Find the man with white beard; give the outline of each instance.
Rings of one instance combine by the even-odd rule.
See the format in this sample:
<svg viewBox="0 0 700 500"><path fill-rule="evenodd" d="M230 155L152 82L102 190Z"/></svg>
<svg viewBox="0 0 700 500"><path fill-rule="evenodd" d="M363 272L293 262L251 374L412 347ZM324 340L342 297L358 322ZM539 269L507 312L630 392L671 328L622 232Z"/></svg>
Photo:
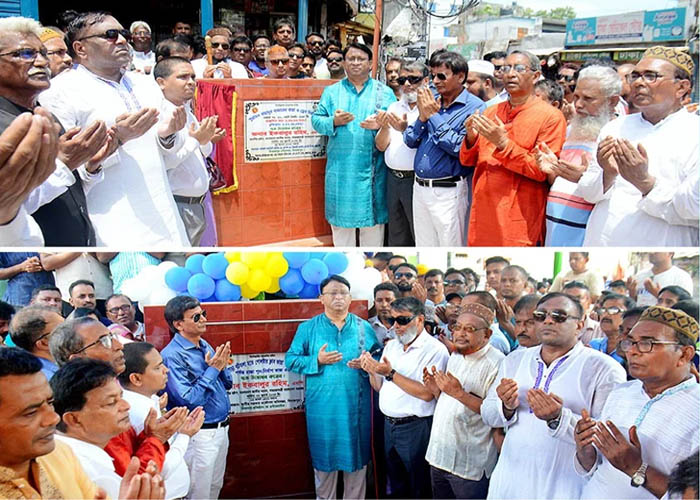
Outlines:
<svg viewBox="0 0 700 500"><path fill-rule="evenodd" d="M419 112L417 105L417 89L427 85L428 67L420 61L402 65L398 78L400 99L389 106L386 112L379 111L376 119L382 126L374 139L378 150L383 151L389 174L387 178L387 204L389 213L388 232L388 246L415 246L412 204L414 176L413 164L416 150L408 147L403 140L403 131L418 118Z"/></svg>
<svg viewBox="0 0 700 500"><path fill-rule="evenodd" d="M540 145L537 157L538 164L543 171L548 174L551 185L546 207L546 246L581 246L584 240L586 224L595 204L587 203L579 191L578 182L596 152L596 142L600 129L614 117L614 110L619 101L622 88L622 83L616 71L610 67L593 65L581 70L574 93L574 104L576 113L571 120L567 137L558 160L545 143Z"/></svg>

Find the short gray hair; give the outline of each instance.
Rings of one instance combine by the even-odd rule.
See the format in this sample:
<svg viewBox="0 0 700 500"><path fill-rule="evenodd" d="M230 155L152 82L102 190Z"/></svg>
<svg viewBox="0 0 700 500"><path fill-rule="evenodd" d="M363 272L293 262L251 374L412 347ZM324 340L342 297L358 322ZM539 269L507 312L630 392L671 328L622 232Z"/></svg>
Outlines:
<svg viewBox="0 0 700 500"><path fill-rule="evenodd" d="M620 95L622 91L622 81L616 70L608 66L598 65L591 65L580 70L577 81L578 82L584 79L592 79L598 81L602 91L607 98Z"/></svg>
<svg viewBox="0 0 700 500"><path fill-rule="evenodd" d="M412 62L403 62L400 69L411 72L420 72L424 77L429 75L429 69L427 65L419 61Z"/></svg>
<svg viewBox="0 0 700 500"><path fill-rule="evenodd" d="M513 50L507 55L509 56L515 54L520 54L525 56L528 58L531 70L536 71L541 71L541 67L540 60L536 55L528 51L522 50Z"/></svg>
<svg viewBox="0 0 700 500"><path fill-rule="evenodd" d="M39 22L33 19L24 17L7 17L5 18L0 18L0 33L5 32L18 32L24 34L29 34L34 35L39 38L43 30L43 28Z"/></svg>
<svg viewBox="0 0 700 500"><path fill-rule="evenodd" d="M80 328L89 324L99 323L99 321L89 317L80 317L82 318L71 319L67 320L56 328L50 337L49 342L49 347L51 354L58 366L62 366L69 362L71 356L84 347L84 341L78 332Z"/></svg>

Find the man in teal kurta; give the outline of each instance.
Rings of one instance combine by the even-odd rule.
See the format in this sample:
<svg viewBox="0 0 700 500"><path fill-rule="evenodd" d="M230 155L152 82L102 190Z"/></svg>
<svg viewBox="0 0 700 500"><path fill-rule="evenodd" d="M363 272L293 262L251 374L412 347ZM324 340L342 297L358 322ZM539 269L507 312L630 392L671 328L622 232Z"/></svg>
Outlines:
<svg viewBox="0 0 700 500"><path fill-rule="evenodd" d="M356 246L356 229L360 228L360 246L382 246L384 238L384 225L388 220L386 197L386 168L383 155L375 149L374 137L380 127L375 118L377 111L386 109L396 99L392 90L387 86L369 77L372 57L372 51L365 44L353 43L346 48L344 65L347 78L326 88L323 93L319 104L311 119L314 129L321 134L329 136L325 180L325 215L332 228L334 246Z"/></svg>
<svg viewBox="0 0 700 500"><path fill-rule="evenodd" d="M305 375L307 433L312 462L314 468L317 498L335 498L338 471L344 471L345 498L364 498L366 486L366 466L370 457L370 441L371 389L366 375L361 368L359 358L363 351L373 351L380 347L371 325L348 311L351 301L349 282L340 276L332 275L321 283L321 299L325 312L301 324L286 355L285 363L288 370Z"/></svg>

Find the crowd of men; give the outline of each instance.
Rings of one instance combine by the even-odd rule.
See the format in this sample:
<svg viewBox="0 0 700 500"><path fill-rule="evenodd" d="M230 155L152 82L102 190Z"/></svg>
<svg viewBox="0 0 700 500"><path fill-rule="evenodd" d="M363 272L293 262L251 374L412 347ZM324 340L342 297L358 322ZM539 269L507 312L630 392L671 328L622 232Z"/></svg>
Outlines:
<svg viewBox="0 0 700 500"><path fill-rule="evenodd" d="M494 52L469 62L457 53L438 49L425 62L390 58L384 67L384 83L370 76L374 52L356 40L344 46L313 31L301 42L290 19L277 20L270 35L251 38L220 25L207 31L208 47L182 21L173 26L173 36L153 45L150 25L142 21L133 22L128 30L107 13L74 13L63 28L42 26L28 18L0 19L0 160L4 179L0 202L0 243L6 246L116 246L124 244L123 221L129 220L129 241L147 244L214 246L217 240L209 187L217 167L207 160L215 144L227 136L214 115L197 120L191 108L197 78L312 78L340 80L326 87L311 121L315 130L328 138L324 209L336 246L576 246L693 246L699 244L698 137L698 115L684 107L690 100L694 67L691 56L676 47L651 46L635 66L594 58L580 67L561 65L555 80L544 79L541 59L526 51Z"/></svg>
<svg viewBox="0 0 700 500"><path fill-rule="evenodd" d="M700 386L697 379L698 303L690 275L673 264L673 253L650 253L652 268L626 280L606 281L589 268L587 253L571 252L568 271L559 273L551 284L534 280L525 268L497 255L484 260L484 269L431 269L419 276L417 267L398 254L376 253L372 261L386 279L376 287L369 321L348 312L353 295L347 279L333 274L319 285L324 312L300 324L286 355L286 369L305 375L307 433L318 498L335 498L339 470L343 472L345 498L366 498L369 456L374 456L374 483L381 498L659 498L670 488L697 492ZM164 313L172 340L160 351L152 345L129 297L114 294L103 303L106 317L99 310L92 281L79 279L69 285L68 307L59 288L45 283L33 289L29 303L19 304L2 329L5 342L0 354L0 497L104 498L217 498L222 487L229 446L230 344L211 345L206 340L207 312L197 299L183 294L167 302Z"/></svg>

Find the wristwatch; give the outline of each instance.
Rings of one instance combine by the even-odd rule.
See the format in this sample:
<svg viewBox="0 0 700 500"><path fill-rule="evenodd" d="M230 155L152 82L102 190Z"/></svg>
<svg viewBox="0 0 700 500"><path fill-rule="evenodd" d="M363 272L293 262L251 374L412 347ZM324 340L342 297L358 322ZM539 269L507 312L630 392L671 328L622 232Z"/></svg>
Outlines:
<svg viewBox="0 0 700 500"><path fill-rule="evenodd" d="M646 482L646 472L649 465L645 463L642 463L635 473L631 477L631 487L638 487L643 486Z"/></svg>
<svg viewBox="0 0 700 500"><path fill-rule="evenodd" d="M552 430L556 430L559 426L561 418L561 414L555 418L547 420L546 422L548 427Z"/></svg>
<svg viewBox="0 0 700 500"><path fill-rule="evenodd" d="M392 381L396 371L395 369L391 369L391 370L388 375L385 375L385 380L390 381Z"/></svg>

